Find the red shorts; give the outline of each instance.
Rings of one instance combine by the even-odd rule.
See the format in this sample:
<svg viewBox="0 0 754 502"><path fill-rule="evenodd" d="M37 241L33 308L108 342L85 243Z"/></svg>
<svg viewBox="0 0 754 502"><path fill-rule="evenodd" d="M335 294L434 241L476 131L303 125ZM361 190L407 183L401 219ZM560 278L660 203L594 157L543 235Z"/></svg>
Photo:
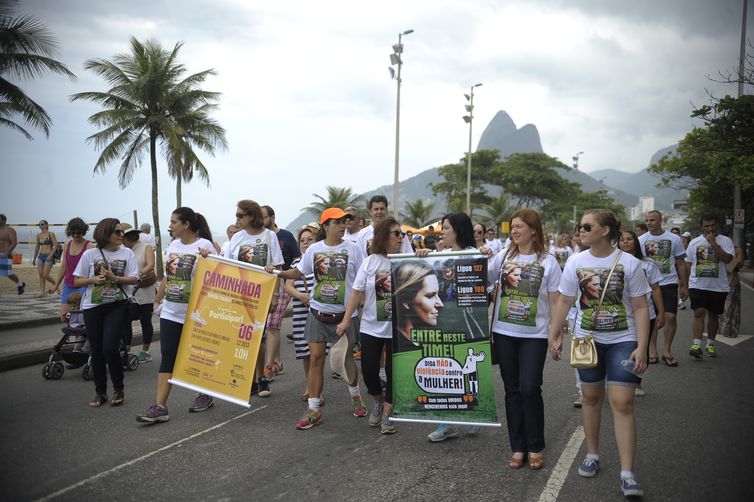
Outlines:
<svg viewBox="0 0 754 502"><path fill-rule="evenodd" d="M281 330L282 322L286 310L291 298L285 291L278 298L277 307L269 312L266 325L267 328L277 330Z"/></svg>

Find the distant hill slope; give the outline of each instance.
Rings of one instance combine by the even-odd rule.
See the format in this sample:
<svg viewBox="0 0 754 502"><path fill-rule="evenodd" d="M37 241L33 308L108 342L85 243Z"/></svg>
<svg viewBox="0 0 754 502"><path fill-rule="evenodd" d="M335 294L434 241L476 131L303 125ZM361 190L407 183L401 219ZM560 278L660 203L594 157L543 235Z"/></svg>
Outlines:
<svg viewBox="0 0 754 502"><path fill-rule="evenodd" d="M636 173L628 173L612 169L603 169L591 173L570 169L561 169L561 175L567 180L578 183L584 192L594 192L603 187L619 203L627 207L637 205L640 196L655 196L655 206L661 210L671 209L673 201L687 198L687 191L681 191L665 188L660 189L655 186L660 179L649 172L648 168ZM514 153L543 153L540 138L536 126L528 124L519 129L505 111L499 111L485 129L479 140L478 149L500 149L502 158ZM400 182L399 194L401 201L414 201L422 198L425 202L435 202L436 208L434 216L440 216L445 212L444 200L434 197L431 190L431 184L440 182L439 167L433 167ZM285 228L294 232L310 221L317 221L319 215L304 211ZM366 202L373 195L382 194L392 200L392 184L382 186L361 195ZM657 151L650 160L650 165L657 162L666 153L674 151L676 144ZM493 197L498 195L494 189L489 191Z"/></svg>

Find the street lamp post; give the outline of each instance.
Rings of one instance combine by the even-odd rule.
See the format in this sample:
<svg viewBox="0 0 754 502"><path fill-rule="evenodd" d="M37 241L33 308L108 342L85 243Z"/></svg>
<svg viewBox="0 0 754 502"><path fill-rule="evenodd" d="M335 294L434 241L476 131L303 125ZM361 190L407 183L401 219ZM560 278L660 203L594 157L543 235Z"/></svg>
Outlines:
<svg viewBox="0 0 754 502"><path fill-rule="evenodd" d="M472 135L473 114L474 104L473 106L474 92L474 88L481 86L483 83L478 83L470 86L470 94L464 94L468 102L465 108L469 115L463 116L464 121L469 124L469 134L467 160L467 176L466 199L466 212L469 216L471 213L470 203L471 195L471 179Z"/></svg>
<svg viewBox="0 0 754 502"><path fill-rule="evenodd" d="M402 36L413 33L414 29L409 29L398 34L398 43L392 46L394 52L390 56L391 65L389 69L392 78L396 79L397 85L396 112L395 143L395 162L394 175L393 198L393 213L395 220L399 219L399 162L400 122L400 105L401 79L402 55L403 51ZM392 67L397 65L397 71Z"/></svg>

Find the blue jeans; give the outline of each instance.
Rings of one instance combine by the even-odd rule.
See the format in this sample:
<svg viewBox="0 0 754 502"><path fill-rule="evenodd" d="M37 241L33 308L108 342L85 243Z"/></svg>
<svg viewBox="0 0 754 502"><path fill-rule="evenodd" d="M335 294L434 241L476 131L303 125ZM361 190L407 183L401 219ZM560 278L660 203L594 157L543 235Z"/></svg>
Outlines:
<svg viewBox="0 0 754 502"><path fill-rule="evenodd" d="M521 338L494 333L494 344L505 391L506 418L511 448L513 452L540 452L545 448L544 429L544 407L541 389L543 378L543 370L548 348L548 340L536 338Z"/></svg>
<svg viewBox="0 0 754 502"><path fill-rule="evenodd" d="M629 359L632 352L636 350L638 343L635 341L628 341L612 344L595 343L598 357L598 363L596 367L587 369L578 369L579 375L583 385L602 385L606 379L608 385L614 385L630 387L635 387L640 380L637 376L627 371L622 366L620 361Z"/></svg>

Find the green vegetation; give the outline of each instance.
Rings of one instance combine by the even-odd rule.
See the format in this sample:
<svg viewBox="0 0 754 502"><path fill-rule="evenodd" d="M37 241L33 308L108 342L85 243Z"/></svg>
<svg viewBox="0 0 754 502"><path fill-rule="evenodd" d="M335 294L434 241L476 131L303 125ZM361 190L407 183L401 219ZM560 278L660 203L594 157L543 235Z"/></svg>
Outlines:
<svg viewBox="0 0 754 502"><path fill-rule="evenodd" d="M18 123L19 120L29 127L41 130L48 138L52 119L44 108L29 97L21 88L10 82L7 78L28 79L37 78L48 72L64 75L75 81L75 75L63 64L52 58L57 46L55 39L45 25L32 16L11 17L12 9L11 2L3 0L0 3L0 125L16 130L28 139L34 140L26 128Z"/></svg>
<svg viewBox="0 0 754 502"><path fill-rule="evenodd" d="M130 53L116 55L111 59L90 59L84 66L103 78L111 88L104 92L95 91L78 93L70 97L72 101L82 100L91 101L102 106L103 110L91 116L88 122L103 129L86 139L102 151L94 168L94 172L104 172L115 159L122 160L118 176L121 188L129 184L140 164L144 153L149 152L152 183L152 214L156 236L160 235L160 216L158 207L157 156L158 142L175 176L180 174L178 182L196 169L200 176L207 176L206 168L195 155L194 148L197 147L212 155L216 145L226 148L223 129L206 115L214 106L220 94L203 90L199 87L214 70L207 70L184 77L187 69L176 61L182 44L178 42L170 52L153 39L143 43L132 37ZM161 246L158 242L156 251L157 271L161 278L163 270Z"/></svg>
<svg viewBox="0 0 754 502"><path fill-rule="evenodd" d="M305 209L318 215L326 209L332 207L337 207L343 209L349 206L357 206L361 200L360 196L354 194L350 187L346 188L330 186L326 187L327 193L325 197L317 194L311 194L317 199Z"/></svg>

